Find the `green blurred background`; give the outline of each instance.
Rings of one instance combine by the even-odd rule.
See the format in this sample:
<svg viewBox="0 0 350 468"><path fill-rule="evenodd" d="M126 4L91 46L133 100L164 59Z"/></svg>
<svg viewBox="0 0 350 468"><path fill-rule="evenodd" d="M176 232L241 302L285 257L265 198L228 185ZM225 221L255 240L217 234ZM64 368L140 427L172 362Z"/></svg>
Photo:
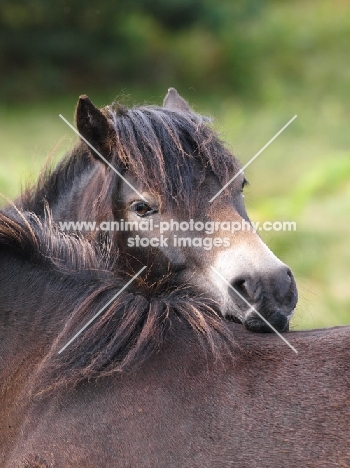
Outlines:
<svg viewBox="0 0 350 468"><path fill-rule="evenodd" d="M261 233L265 242L295 273L300 294L298 309L293 321L294 328L312 328L350 323L350 166L348 125L350 121L350 5L348 0L161 0L103 0L96 2L78 0L49 2L44 0L2 0L0 7L0 193L13 199L20 192L22 184L35 179L45 159L51 153L56 163L75 140L75 136L58 117L59 112L72 121L78 94L88 94L95 104L102 106L117 98L128 104L149 102L160 104L169 86L175 86L197 111L215 117L214 125L244 165L295 113L299 117L261 155L246 171L250 184L246 191L246 205L253 221L295 220L298 231Z"/></svg>

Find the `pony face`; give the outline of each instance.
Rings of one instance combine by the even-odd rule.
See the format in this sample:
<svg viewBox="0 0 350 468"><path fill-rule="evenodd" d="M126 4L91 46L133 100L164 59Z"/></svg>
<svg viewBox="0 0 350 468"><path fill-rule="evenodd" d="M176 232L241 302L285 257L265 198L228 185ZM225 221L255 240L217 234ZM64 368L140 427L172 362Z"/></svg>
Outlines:
<svg viewBox="0 0 350 468"><path fill-rule="evenodd" d="M147 278L149 282L165 281L174 286L192 285L198 292L215 300L223 316L242 323L251 331L270 331L270 327L260 318L259 313L279 331L287 331L292 314L297 302L297 291L292 272L267 247L252 227L245 209L243 191L246 181L237 160L223 145L202 116L196 115L174 89L170 89L162 107L146 106L132 109L110 106L100 111L84 96L77 107L77 127L81 134L93 145L115 172L109 179L112 188L112 218L115 225L113 237L120 254L120 260L128 271L135 272L142 266L147 265ZM213 198L232 177L236 177L220 196Z"/></svg>
<svg viewBox="0 0 350 468"><path fill-rule="evenodd" d="M201 200L191 214L182 210L162 205L162 200L144 189L135 176L128 176L129 181L144 197L139 200L133 191L127 184L122 184L118 206L114 213L114 217L121 229L123 223L124 229L116 235L116 241L129 270L135 271L147 264L148 281L153 282L166 277L169 282L181 285L188 284L195 287L201 293L209 296L216 301L223 316L245 324L247 328L253 331L269 331L268 325L263 322L254 311L254 308L261 314L279 331L286 331L297 300L297 293L294 278L289 268L285 265L272 253L253 229L245 210L243 196L241 188L244 182L243 177L238 180L230 194L210 205L209 200L220 188L218 181L209 176L198 189L202 192Z"/></svg>

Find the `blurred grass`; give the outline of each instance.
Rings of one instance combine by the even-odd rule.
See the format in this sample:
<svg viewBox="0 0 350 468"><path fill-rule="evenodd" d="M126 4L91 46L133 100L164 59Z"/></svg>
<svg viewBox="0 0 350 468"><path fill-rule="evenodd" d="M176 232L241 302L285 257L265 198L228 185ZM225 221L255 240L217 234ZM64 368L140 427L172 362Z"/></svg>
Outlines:
<svg viewBox="0 0 350 468"><path fill-rule="evenodd" d="M297 118L245 171L250 184L246 189L246 205L252 221L296 220L297 232L261 232L263 239L276 254L292 268L296 278L300 295L299 304L293 322L295 328L314 328L350 323L350 293L349 276L350 254L350 133L348 129L350 118L350 63L348 56L350 29L350 10L343 1L297 2L280 2L275 0L262 16L251 22L248 33L250 40L259 45L260 54L257 58L256 71L261 81L260 102L255 102L247 96L240 98L226 91L200 97L193 88L178 89L197 111L215 117L214 126L243 165L297 113ZM54 162L59 160L77 138L57 114L62 113L71 122L77 97L68 95L63 99L59 98L34 105L0 106L0 192L13 199L20 191L21 184L29 178L35 179L46 157L60 143L54 154ZM141 86L136 89L126 88L132 98L124 99L128 104L148 102L161 104L165 90L144 90ZM106 91L100 95L90 95L96 105L102 106L112 101L120 90Z"/></svg>

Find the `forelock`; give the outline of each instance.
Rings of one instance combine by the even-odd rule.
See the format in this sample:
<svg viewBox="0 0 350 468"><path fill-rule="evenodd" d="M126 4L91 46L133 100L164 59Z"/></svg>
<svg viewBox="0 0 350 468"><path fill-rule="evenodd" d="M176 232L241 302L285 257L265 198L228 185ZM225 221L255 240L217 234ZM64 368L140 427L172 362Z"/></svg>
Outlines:
<svg viewBox="0 0 350 468"><path fill-rule="evenodd" d="M145 106L128 109L115 105L107 107L109 118L115 131L115 151L114 156L116 165L121 165L136 176L146 190L161 197L164 203L171 206L178 205L189 211L200 192L199 188L208 173L217 177L222 186L239 170L238 162L234 157L225 147L213 130L209 126L205 117L191 112L178 112L155 106Z"/></svg>

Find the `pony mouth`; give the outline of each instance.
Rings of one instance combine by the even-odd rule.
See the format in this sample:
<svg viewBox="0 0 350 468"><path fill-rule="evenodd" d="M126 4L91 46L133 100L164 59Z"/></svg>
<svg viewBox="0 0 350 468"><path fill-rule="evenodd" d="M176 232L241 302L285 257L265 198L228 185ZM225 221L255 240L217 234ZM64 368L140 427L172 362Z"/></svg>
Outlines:
<svg viewBox="0 0 350 468"><path fill-rule="evenodd" d="M269 333L277 331L280 332L289 332L289 324L291 315L286 315L279 312L276 312L267 318L263 317L268 321L266 322L260 318L257 314L253 312L249 315L243 323L244 325L249 331L261 333Z"/></svg>
<svg viewBox="0 0 350 468"><path fill-rule="evenodd" d="M290 321L293 316L295 312L294 308L289 314L285 314L277 311L272 314L268 317L264 317L268 323L265 322L258 314L251 310L246 317L240 318L233 314L228 314L224 316L225 320L238 324L244 325L246 329L253 332L262 333L269 333L274 332L274 329L280 332L288 332L289 330Z"/></svg>

